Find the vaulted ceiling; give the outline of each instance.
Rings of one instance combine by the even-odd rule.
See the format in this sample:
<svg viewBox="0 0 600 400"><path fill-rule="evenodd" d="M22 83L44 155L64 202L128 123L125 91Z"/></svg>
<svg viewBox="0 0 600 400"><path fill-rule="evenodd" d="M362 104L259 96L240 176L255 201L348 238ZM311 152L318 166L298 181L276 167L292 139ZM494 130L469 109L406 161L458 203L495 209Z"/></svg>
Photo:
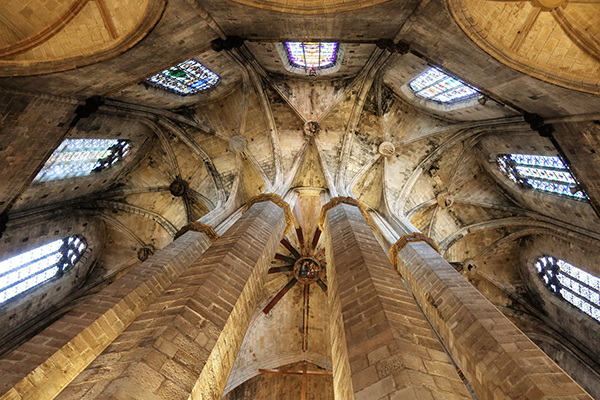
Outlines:
<svg viewBox="0 0 600 400"><path fill-rule="evenodd" d="M307 188L324 193L356 197L385 218L412 224L437 242L444 256L497 305L522 314L542 319L571 343L578 358L599 348L596 322L584 320L576 331L547 317L559 309L532 283L525 265L543 243L600 277L600 266L590 261L599 256L600 222L590 203L527 190L512 183L496 169L495 155L507 153L557 154L556 143L537 134L523 118L524 112L566 122L570 116L599 112L598 3L497 2L484 0L374 1L324 1L308 6L304 1L250 0L156 0L119 2L95 1L8 3L0 13L0 89L15 98L2 119L1 174L12 178L1 190L1 205L9 207L10 225L0 245L0 255L23 247L23 238L40 234L28 231L31 225L50 224L73 215L90 221L89 230L99 230L95 269L87 275L87 284L54 302L54 307L101 287L140 262L149 253L165 247L184 224L199 219L223 232L246 201L261 192L276 192L296 200L290 189ZM131 140L134 150L120 165L99 175L49 182L28 183L66 133L71 138L118 138ZM343 63L335 74L314 77L287 72L276 46L286 40L336 41L345 44ZM433 64L480 89L486 101L471 101L466 107L442 107L415 97L406 84ZM179 96L145 83L146 78L191 57L221 76L216 88L196 95ZM273 334L272 320L257 313L252 326L263 326L248 338L237 376L239 383L254 376L243 369L279 367L271 356L251 358L252 349ZM319 326L324 311L315 306L315 351L311 362L322 366L328 355L328 330ZM103 98L98 110L69 129L76 106L95 95ZM292 296L280 305L283 321L298 330L297 305ZM244 45L216 52L210 42L233 36L245 38ZM267 283L263 304L285 284L283 276L272 276ZM600 127L588 118L592 136L600 134ZM301 361L301 354L295 353L280 364ZM399 42L408 44L410 51L397 51ZM273 341L284 349L290 343Z"/></svg>

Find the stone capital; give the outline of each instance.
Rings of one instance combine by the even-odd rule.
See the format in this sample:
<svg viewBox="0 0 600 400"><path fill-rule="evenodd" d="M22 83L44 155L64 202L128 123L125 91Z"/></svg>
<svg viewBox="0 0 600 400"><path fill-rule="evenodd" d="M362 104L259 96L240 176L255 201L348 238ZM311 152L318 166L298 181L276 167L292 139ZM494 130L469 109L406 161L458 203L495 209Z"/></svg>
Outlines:
<svg viewBox="0 0 600 400"><path fill-rule="evenodd" d="M283 239L292 227L294 223L294 219L289 204L281 198L278 194L268 193L262 193L252 198L247 202L242 214L246 213L254 204L267 201L271 201L272 202L281 208L284 212L286 223L286 228L282 236Z"/></svg>
<svg viewBox="0 0 600 400"><path fill-rule="evenodd" d="M357 207L369 225L371 225L372 220L366 209L366 207L363 203L356 199L349 197L339 196L333 198L327 203L322 207L321 213L318 222L319 230L324 231L323 227L327 216L327 212L342 203L352 205Z"/></svg>
<svg viewBox="0 0 600 400"><path fill-rule="evenodd" d="M192 231L204 233L211 241L211 242L215 242L220 236L215 232L214 228L209 225L204 224L198 221L194 221L187 224L180 229L174 236L174 240L178 238L187 232Z"/></svg>
<svg viewBox="0 0 600 400"><path fill-rule="evenodd" d="M418 232L413 232L415 233L406 234L402 236L391 246L390 251L390 260L393 265L397 267L397 258L398 254L408 243L417 242L426 242L436 251L441 254L439 248L434 240L422 233Z"/></svg>

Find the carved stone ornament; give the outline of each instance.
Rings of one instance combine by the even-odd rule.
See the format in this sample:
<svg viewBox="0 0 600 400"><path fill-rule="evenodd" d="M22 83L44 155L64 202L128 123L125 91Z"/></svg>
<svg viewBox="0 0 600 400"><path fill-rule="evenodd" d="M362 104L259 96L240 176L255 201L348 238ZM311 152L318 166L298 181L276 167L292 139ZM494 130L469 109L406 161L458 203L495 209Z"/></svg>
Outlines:
<svg viewBox="0 0 600 400"><path fill-rule="evenodd" d="M440 254L440 250L436 243L429 237L419 232L415 232L413 233L404 235L399 238L396 243L393 244L390 249L390 260L393 265L397 267L397 260L399 252L409 243L420 242L425 242L431 246L435 250Z"/></svg>
<svg viewBox="0 0 600 400"><path fill-rule="evenodd" d="M289 204L282 199L278 194L268 193L262 193L262 194L255 196L248 201L242 213L243 214L247 212L251 207L253 205L257 203L268 201L272 202L281 208L284 212L286 223L286 228L281 238L285 237L294 224L294 220Z"/></svg>
<svg viewBox="0 0 600 400"><path fill-rule="evenodd" d="M442 209L446 209L452 206L454 201L454 196L450 193L447 191L442 191L438 193L436 197L437 203Z"/></svg>
<svg viewBox="0 0 600 400"><path fill-rule="evenodd" d="M320 131L321 128L319 123L315 121L307 121L304 126L304 134L308 137L312 137L317 136Z"/></svg>
<svg viewBox="0 0 600 400"><path fill-rule="evenodd" d="M389 157L394 155L396 150L394 144L388 141L383 141L379 146L378 150L381 155L385 157Z"/></svg>
<svg viewBox="0 0 600 400"><path fill-rule="evenodd" d="M153 246L149 245L140 248L137 253L137 256L140 261L146 261L149 257L153 255L155 250Z"/></svg>
<svg viewBox="0 0 600 400"><path fill-rule="evenodd" d="M313 283L317 281L321 278L322 272L322 268L318 260L310 256L300 258L295 262L293 271L296 279L301 283L305 284L309 284Z"/></svg>
<svg viewBox="0 0 600 400"><path fill-rule="evenodd" d="M188 182L180 178L176 178L169 186L169 190L172 195L176 197L181 197L186 194L188 187Z"/></svg>
<svg viewBox="0 0 600 400"><path fill-rule="evenodd" d="M246 138L240 135L235 135L229 139L229 149L233 152L238 153L242 153L247 147L247 143L248 143Z"/></svg>
<svg viewBox="0 0 600 400"><path fill-rule="evenodd" d="M204 224L198 221L193 221L195 222L191 222L184 226L175 234L174 239L175 240L187 232L192 231L204 233L211 241L211 242L215 242L220 236L215 232L214 228L209 225Z"/></svg>
<svg viewBox="0 0 600 400"><path fill-rule="evenodd" d="M372 221L371 217L367 211L366 207L363 203L356 199L348 197L339 196L331 199L328 203L323 206L321 212L318 222L319 229L323 232L324 230L324 225L325 221L328 211L343 203L351 205L358 207L361 213L367 222L367 223L371 225Z"/></svg>

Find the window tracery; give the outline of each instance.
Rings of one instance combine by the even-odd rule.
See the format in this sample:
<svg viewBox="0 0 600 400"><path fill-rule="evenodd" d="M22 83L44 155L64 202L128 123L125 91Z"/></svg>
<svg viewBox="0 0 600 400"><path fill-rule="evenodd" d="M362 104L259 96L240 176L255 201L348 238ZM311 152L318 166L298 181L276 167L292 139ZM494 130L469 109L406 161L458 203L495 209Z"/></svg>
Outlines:
<svg viewBox="0 0 600 400"><path fill-rule="evenodd" d="M147 79L149 81L167 90L172 91L180 95L186 95L195 94L209 89L215 86L220 79L218 75L194 59L190 59L161 72Z"/></svg>
<svg viewBox="0 0 600 400"><path fill-rule="evenodd" d="M309 71L314 70L319 70L331 68L335 66L338 54L338 42L285 42L285 44L291 66Z"/></svg>
<svg viewBox="0 0 600 400"><path fill-rule="evenodd" d="M568 302L583 312L600 322L600 279L564 261L548 255L545 255L538 258L534 264L540 278L546 287L553 293L562 299Z"/></svg>
<svg viewBox="0 0 600 400"><path fill-rule="evenodd" d="M452 77L436 67L432 67L418 76L409 83L409 87L411 88L415 95L425 99L447 104L467 99L475 96L480 93L478 90L456 78Z"/></svg>
<svg viewBox="0 0 600 400"><path fill-rule="evenodd" d="M79 261L87 248L87 244L84 238L80 236L69 236L38 247L34 249L0 262L0 304L55 277L59 277Z"/></svg>
<svg viewBox="0 0 600 400"><path fill-rule="evenodd" d="M61 144L54 152L34 179L34 182L41 181L49 181L69 178L88 175L93 172L100 172L105 170L116 164L128 154L131 148L130 142L126 140L112 139L65 139Z"/></svg>
<svg viewBox="0 0 600 400"><path fill-rule="evenodd" d="M522 154L502 154L497 156L497 163L500 170L510 179L514 182L526 188L531 188L579 199L587 199L586 194L578 187L578 182L569 171L568 167L560 157L556 156L528 155Z"/></svg>

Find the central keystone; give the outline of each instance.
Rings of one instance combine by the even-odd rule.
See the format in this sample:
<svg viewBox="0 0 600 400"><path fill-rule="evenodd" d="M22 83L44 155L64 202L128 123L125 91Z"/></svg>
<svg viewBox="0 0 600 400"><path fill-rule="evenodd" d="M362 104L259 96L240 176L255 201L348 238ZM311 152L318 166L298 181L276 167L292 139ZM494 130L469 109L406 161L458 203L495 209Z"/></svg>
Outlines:
<svg viewBox="0 0 600 400"><path fill-rule="evenodd" d="M311 257L302 257L295 262L294 267L294 275L297 280L301 283L306 284L310 284L317 281L320 277L321 267L319 263L315 258Z"/></svg>

